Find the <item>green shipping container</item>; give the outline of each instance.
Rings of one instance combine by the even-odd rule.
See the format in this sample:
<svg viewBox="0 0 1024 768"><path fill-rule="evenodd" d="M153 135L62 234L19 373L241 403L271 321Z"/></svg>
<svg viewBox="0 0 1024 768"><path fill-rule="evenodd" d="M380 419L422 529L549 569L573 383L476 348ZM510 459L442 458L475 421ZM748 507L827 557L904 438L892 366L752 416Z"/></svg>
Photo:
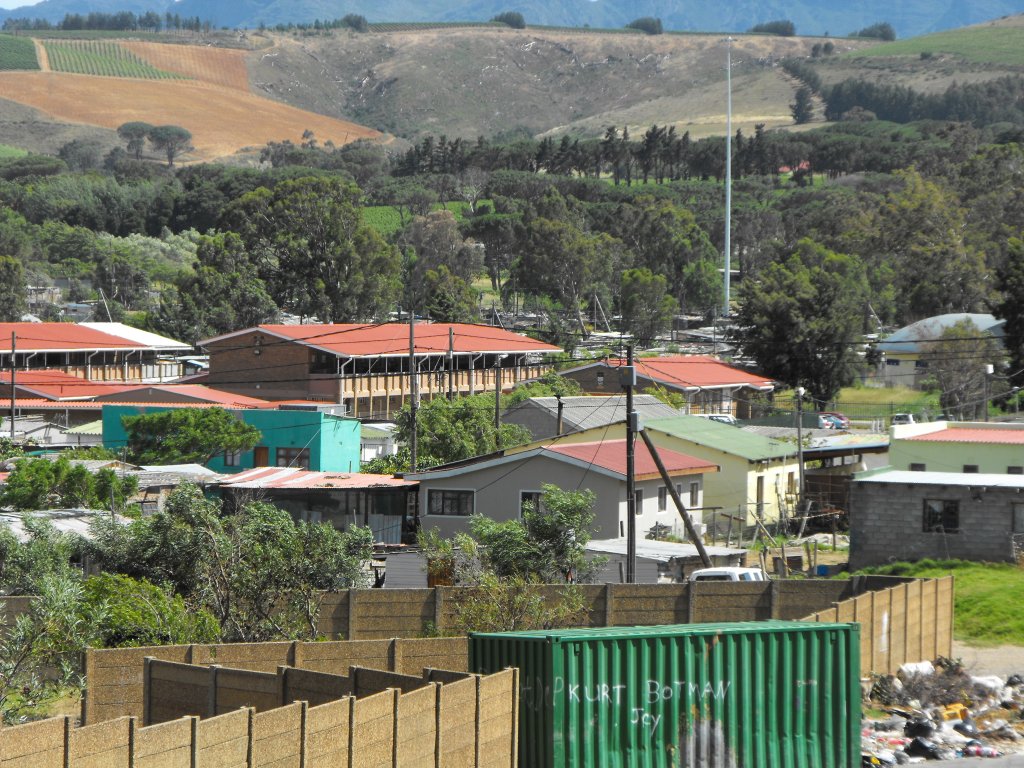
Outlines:
<svg viewBox="0 0 1024 768"><path fill-rule="evenodd" d="M854 768L860 764L859 625L768 621L754 622L491 633L474 633L470 639L470 670L484 674L515 666L520 670L519 768L658 768L670 766L740 768Z"/></svg>

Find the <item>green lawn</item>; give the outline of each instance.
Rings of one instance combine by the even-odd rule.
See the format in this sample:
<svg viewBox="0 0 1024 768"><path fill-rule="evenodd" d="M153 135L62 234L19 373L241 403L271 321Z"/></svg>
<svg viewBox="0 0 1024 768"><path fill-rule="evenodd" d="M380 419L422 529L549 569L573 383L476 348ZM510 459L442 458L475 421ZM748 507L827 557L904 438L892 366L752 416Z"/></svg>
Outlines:
<svg viewBox="0 0 1024 768"><path fill-rule="evenodd" d="M1024 568L1008 563L978 563L954 560L950 561L923 560L915 564L901 563L862 571L866 573L932 578L952 574L955 578L955 603L954 634L956 639L978 646L986 646L1007 644L1024 646L1024 577Z"/></svg>
<svg viewBox="0 0 1024 768"><path fill-rule="evenodd" d="M1021 44L1021 28L1014 26L994 26L990 27L974 27L945 31L879 45L851 53L846 55L855 58L911 55L919 57L922 53L941 54L951 54L973 62L1020 66L1024 66L1024 48Z"/></svg>

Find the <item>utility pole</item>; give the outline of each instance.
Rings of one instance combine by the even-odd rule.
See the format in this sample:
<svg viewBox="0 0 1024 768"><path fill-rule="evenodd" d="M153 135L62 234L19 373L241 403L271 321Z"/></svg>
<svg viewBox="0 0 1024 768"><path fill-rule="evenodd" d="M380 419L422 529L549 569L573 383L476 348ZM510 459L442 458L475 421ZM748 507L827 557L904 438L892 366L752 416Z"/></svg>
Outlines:
<svg viewBox="0 0 1024 768"><path fill-rule="evenodd" d="M410 387L410 413L411 423L410 446L410 471L415 472L417 468L417 456L418 428L417 419L418 397L418 370L416 365L415 348L415 318L414 311L410 307L409 320L409 365Z"/></svg>
<svg viewBox="0 0 1024 768"><path fill-rule="evenodd" d="M501 384L501 362L507 355L497 355L494 368L495 376L494 422L496 448L502 449L500 432L501 422L501 410L500 406Z"/></svg>
<svg viewBox="0 0 1024 768"><path fill-rule="evenodd" d="M11 338L11 382L10 425L10 438L13 445L15 439L15 424L16 402L16 366L15 362L16 344L16 332L12 331Z"/></svg>
<svg viewBox="0 0 1024 768"><path fill-rule="evenodd" d="M447 364L448 362L448 400L454 400L454 330L451 325L449 328L449 342Z"/></svg>
<svg viewBox="0 0 1024 768"><path fill-rule="evenodd" d="M694 544L705 567L712 567L713 563L708 555L700 536L693 523L675 487L653 442L644 429L639 432L655 463L670 495L683 521L689 535Z"/></svg>
<svg viewBox="0 0 1024 768"><path fill-rule="evenodd" d="M806 391L804 387L797 387L794 392L796 398L797 440L798 476L798 502L797 507L802 513L804 508L805 488L805 474L802 435L802 418L803 412L802 401Z"/></svg>
<svg viewBox="0 0 1024 768"><path fill-rule="evenodd" d="M633 392L636 382L636 377L633 356L633 344L627 345L627 365L620 370L621 383L626 392L626 409L627 413L626 436L626 476L627 542L626 583L636 583L636 504L635 481L635 454L636 414L634 407Z"/></svg>
<svg viewBox="0 0 1024 768"><path fill-rule="evenodd" d="M564 410L564 404L561 395L556 395L557 407L556 436L560 436L563 432L564 428L564 420L563 416Z"/></svg>
<svg viewBox="0 0 1024 768"><path fill-rule="evenodd" d="M733 38L725 37L726 49L727 96L727 117L725 155L725 216L724 239L724 271L723 280L724 288L723 317L728 317L730 313L731 246L731 214L732 160L732 108L731 85L731 45Z"/></svg>

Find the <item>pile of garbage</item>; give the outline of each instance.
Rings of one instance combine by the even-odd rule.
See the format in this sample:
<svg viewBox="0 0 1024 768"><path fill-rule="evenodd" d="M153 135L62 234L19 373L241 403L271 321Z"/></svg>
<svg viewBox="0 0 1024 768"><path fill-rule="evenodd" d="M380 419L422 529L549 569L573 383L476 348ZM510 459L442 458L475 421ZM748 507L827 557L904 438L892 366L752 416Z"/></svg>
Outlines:
<svg viewBox="0 0 1024 768"><path fill-rule="evenodd" d="M959 661L941 658L936 661L902 665L897 675L877 676L871 680L868 707L877 716L864 719L862 726L862 766L893 766L964 757L992 757L1024 751L1024 676L1014 675L1005 680L995 676L978 677L969 675Z"/></svg>

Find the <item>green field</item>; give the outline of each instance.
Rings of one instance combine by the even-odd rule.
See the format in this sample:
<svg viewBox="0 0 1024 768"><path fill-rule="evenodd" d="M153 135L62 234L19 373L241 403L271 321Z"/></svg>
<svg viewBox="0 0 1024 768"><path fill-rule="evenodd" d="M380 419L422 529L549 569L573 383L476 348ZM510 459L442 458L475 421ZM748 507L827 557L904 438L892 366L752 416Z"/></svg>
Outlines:
<svg viewBox="0 0 1024 768"><path fill-rule="evenodd" d="M29 153L25 150L7 145L0 144L0 160L14 158L23 157Z"/></svg>
<svg viewBox="0 0 1024 768"><path fill-rule="evenodd" d="M854 58L896 56L919 56L923 53L936 55L951 54L972 62L1016 66L1024 66L1024 29L1018 26L993 26L989 27L971 27L937 33L879 45L851 53L846 55Z"/></svg>
<svg viewBox="0 0 1024 768"><path fill-rule="evenodd" d="M35 46L32 39L4 34L0 34L0 71L23 70L40 70L36 55Z"/></svg>
<svg viewBox="0 0 1024 768"><path fill-rule="evenodd" d="M181 79L181 75L161 70L148 64L135 54L115 42L95 40L75 40L61 41L47 40L43 43L46 50L51 69L60 72L100 76L154 79Z"/></svg>
<svg viewBox="0 0 1024 768"><path fill-rule="evenodd" d="M915 564L901 563L865 570L866 573L932 578L952 574L955 578L955 602L954 635L957 639L975 645L1024 645L1024 611L1019 610L1024 601L1024 568L1008 563L980 563L954 560L950 561L923 560Z"/></svg>
<svg viewBox="0 0 1024 768"><path fill-rule="evenodd" d="M393 206L384 205L382 206L368 206L363 209L363 218L364 222L385 237L389 237L402 228L402 220L398 210ZM457 220L461 220L468 207L468 203L461 201L451 201L442 206L446 209L452 212ZM439 210L443 208L439 203L433 206L434 210ZM404 220L407 224L411 218L407 212Z"/></svg>

